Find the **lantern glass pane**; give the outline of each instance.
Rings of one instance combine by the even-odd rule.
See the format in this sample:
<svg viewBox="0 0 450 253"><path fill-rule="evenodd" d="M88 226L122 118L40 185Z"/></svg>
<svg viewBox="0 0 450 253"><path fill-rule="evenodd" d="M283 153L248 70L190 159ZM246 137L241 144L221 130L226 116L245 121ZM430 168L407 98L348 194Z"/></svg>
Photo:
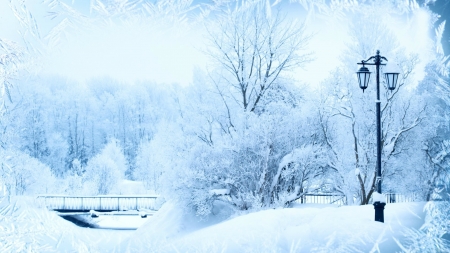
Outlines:
<svg viewBox="0 0 450 253"><path fill-rule="evenodd" d="M385 75L388 89L393 90L397 87L396 86L398 79L398 73L386 73Z"/></svg>
<svg viewBox="0 0 450 253"><path fill-rule="evenodd" d="M370 80L370 73L367 73L367 78L366 85L367 87Z"/></svg>
<svg viewBox="0 0 450 253"><path fill-rule="evenodd" d="M365 73L365 83L364 81L365 85L365 89L366 87L367 89L368 85L370 78L370 73Z"/></svg>

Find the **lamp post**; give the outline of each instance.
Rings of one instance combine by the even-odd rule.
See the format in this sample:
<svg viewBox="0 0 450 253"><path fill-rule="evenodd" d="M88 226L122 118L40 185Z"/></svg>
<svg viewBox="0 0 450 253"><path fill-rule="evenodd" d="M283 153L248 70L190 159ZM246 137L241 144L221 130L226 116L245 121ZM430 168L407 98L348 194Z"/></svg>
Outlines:
<svg viewBox="0 0 450 253"><path fill-rule="evenodd" d="M379 50L377 50L376 55L364 60L357 64L362 66L357 73L360 88L364 91L368 86L369 81L371 72L369 70L365 65L372 65L376 66L376 83L377 87L376 110L377 140L377 173L375 185L376 185L377 191L380 195L382 193L381 182L381 128L380 89L379 84L380 66L387 65L382 62L388 61L385 57L381 56ZM395 90L398 79L399 73L395 71L390 71L386 70L384 73L387 86L390 91ZM375 221L384 222L384 209L385 203L378 201L376 201L373 203L375 211Z"/></svg>

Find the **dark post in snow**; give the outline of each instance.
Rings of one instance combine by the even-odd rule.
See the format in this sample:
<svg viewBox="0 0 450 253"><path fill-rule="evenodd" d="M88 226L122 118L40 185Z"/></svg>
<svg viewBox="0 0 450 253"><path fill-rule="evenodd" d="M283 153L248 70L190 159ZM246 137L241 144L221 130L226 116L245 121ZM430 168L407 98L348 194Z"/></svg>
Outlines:
<svg viewBox="0 0 450 253"><path fill-rule="evenodd" d="M366 60L362 60L361 63L356 63L362 66L357 73L360 88L364 91L367 87L369 82L371 72L369 70L365 65L376 65L376 82L377 88L376 111L377 139L377 167L376 186L378 194L382 194L381 183L381 128L380 89L379 85L380 81L379 79L380 65L387 65L382 63L384 61L388 61L385 57L381 56L378 49L375 55ZM390 90L394 90L396 86L399 74L398 72L388 71L386 70L384 73L388 89ZM375 211L375 221L384 222L384 209L385 203L375 200L373 204ZM372 63L368 62L372 61Z"/></svg>

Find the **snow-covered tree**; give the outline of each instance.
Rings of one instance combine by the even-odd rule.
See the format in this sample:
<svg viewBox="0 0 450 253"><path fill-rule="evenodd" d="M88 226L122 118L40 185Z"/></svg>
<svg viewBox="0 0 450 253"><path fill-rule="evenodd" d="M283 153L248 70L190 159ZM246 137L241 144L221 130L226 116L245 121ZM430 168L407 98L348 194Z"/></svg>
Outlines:
<svg viewBox="0 0 450 253"><path fill-rule="evenodd" d="M208 54L220 69L217 74L215 82L219 93L227 104L225 97L230 98L233 102L237 102L244 111L261 111L265 108L262 102L272 88L283 84L282 78L285 73L306 63L310 58L305 51L309 37L305 34L304 25L294 20L288 19L285 14L278 11L272 12L272 8L267 1L249 1L234 9L226 9L222 13L218 13L217 20L212 26L206 26L210 43Z"/></svg>
<svg viewBox="0 0 450 253"><path fill-rule="evenodd" d="M20 105L25 116L23 124L24 126L21 131L22 138L24 141L22 149L26 152L31 156L39 160L43 161L47 161L47 157L51 154L47 143L48 136L47 138L46 129L47 125L45 123L49 121L43 117L44 111L42 107L44 103L36 101L43 98L36 98L41 94L33 94L32 97L28 97L24 98L25 102ZM28 110L24 109L27 108Z"/></svg>
<svg viewBox="0 0 450 253"><path fill-rule="evenodd" d="M160 179L162 172L162 166L157 164L159 160L158 157L160 154L154 152L160 148L154 145L159 145L158 141L153 139L152 141L146 142L141 143L139 147L137 152L136 163L136 167L133 173L133 178L144 182L146 188L156 193L160 193ZM156 138L160 138L158 135Z"/></svg>
<svg viewBox="0 0 450 253"><path fill-rule="evenodd" d="M84 185L90 194L107 194L117 185L119 180L123 179L125 175L126 165L126 160L118 141L113 139L105 146L99 154L90 159L85 169L83 176Z"/></svg>
<svg viewBox="0 0 450 253"><path fill-rule="evenodd" d="M42 163L38 160L22 152L18 151L0 149L0 157L1 161L0 166L0 174L2 183L4 184L7 191L7 195L29 195L51 193L55 190L54 185L54 181L55 179L51 172L49 167Z"/></svg>

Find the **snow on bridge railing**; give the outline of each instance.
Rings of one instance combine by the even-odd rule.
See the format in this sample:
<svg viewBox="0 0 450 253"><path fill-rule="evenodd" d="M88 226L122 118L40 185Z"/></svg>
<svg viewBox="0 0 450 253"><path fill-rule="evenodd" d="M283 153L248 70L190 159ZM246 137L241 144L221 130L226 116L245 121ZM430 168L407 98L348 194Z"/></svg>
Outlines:
<svg viewBox="0 0 450 253"><path fill-rule="evenodd" d="M110 195L88 196L76 196L54 195L39 195L37 198L43 201L45 206L49 209L61 211L87 211L91 210L102 211L113 211L136 210L148 209L151 210L156 210L156 203L157 195Z"/></svg>

